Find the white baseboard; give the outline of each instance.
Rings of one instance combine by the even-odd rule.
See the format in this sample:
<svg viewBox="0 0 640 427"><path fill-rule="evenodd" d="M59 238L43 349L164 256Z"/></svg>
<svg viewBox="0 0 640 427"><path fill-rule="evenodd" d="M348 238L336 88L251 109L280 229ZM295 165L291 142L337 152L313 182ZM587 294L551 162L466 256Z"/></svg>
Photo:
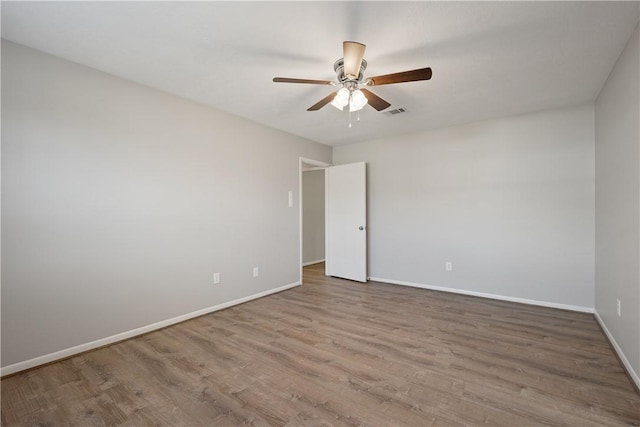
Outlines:
<svg viewBox="0 0 640 427"><path fill-rule="evenodd" d="M494 294L485 293L431 285L411 282L388 279L374 277L370 277L370 280L380 282L392 284L419 288L446 292L486 298L505 301L555 308L573 311L589 313L594 313L594 308L578 306L542 301L511 297Z"/></svg>
<svg viewBox="0 0 640 427"><path fill-rule="evenodd" d="M640 377L626 357L622 350L606 326L604 322L597 311L594 311L595 318L604 332L624 366L627 372L632 379L635 383L639 390L640 388Z"/></svg>
<svg viewBox="0 0 640 427"><path fill-rule="evenodd" d="M286 290L301 285L300 281L227 302L162 321L107 337L62 350L3 367L0 368L0 376L4 376L66 358L101 347L112 344L182 322L197 317L204 315L259 298Z"/></svg>
<svg viewBox="0 0 640 427"><path fill-rule="evenodd" d="M317 260L308 262L302 264L303 267L319 263L325 262L325 259L319 259L321 260Z"/></svg>

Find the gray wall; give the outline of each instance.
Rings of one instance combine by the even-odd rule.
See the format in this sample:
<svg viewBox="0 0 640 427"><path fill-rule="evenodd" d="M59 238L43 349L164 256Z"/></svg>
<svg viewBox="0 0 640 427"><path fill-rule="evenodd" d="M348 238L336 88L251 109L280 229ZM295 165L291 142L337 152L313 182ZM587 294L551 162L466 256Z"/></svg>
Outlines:
<svg viewBox="0 0 640 427"><path fill-rule="evenodd" d="M330 148L158 91L7 42L2 43L2 365L6 366L299 281L299 226L298 193L300 156L331 162ZM295 191L295 208L288 208L288 190ZM221 272L222 284L212 285L212 273ZM253 266L260 267L260 277L252 278Z"/></svg>
<svg viewBox="0 0 640 427"><path fill-rule="evenodd" d="M381 279L560 305L591 310L594 305L594 166L593 104L475 123L432 131L334 148L334 165L366 160L368 164L369 263L371 277ZM453 263L453 272L444 271L447 260Z"/></svg>
<svg viewBox="0 0 640 427"><path fill-rule="evenodd" d="M640 375L640 247L640 100L639 31L637 27L635 32L617 62L595 103L596 190L596 212L595 305L598 315L635 372L637 382ZM616 314L616 299L621 301L621 317Z"/></svg>
<svg viewBox="0 0 640 427"><path fill-rule="evenodd" d="M316 170L314 171L307 171L302 173L303 191L303 263L308 263L317 261L321 261L325 259L325 175L324 170Z"/></svg>

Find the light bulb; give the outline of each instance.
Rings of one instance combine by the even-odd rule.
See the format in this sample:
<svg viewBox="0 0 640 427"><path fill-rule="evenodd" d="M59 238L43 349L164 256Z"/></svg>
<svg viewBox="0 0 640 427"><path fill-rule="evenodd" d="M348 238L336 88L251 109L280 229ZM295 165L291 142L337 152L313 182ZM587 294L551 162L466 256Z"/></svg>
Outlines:
<svg viewBox="0 0 640 427"><path fill-rule="evenodd" d="M364 95L359 89L352 92L349 104L349 111L353 112L361 110L368 102L367 98Z"/></svg>
<svg viewBox="0 0 640 427"><path fill-rule="evenodd" d="M343 88L339 90L331 103L332 105L340 110L344 110L343 109L349 102L349 97L350 93L348 89L343 87Z"/></svg>

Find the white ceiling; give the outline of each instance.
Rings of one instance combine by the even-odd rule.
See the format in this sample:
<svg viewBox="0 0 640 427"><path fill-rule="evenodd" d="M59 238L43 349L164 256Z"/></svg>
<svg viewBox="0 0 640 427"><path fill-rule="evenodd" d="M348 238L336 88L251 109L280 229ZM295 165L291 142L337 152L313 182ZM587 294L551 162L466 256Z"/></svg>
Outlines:
<svg viewBox="0 0 640 427"><path fill-rule="evenodd" d="M583 103L594 100L638 21L639 2L10 2L2 1L2 38L181 96L326 144L339 145L484 119ZM365 57L369 64L364 77L430 66L433 70L433 80L375 87L371 90L391 103L390 109L404 107L408 113L391 117L366 106L359 121L349 130L347 113L328 106L317 112L306 112L307 108L334 90L331 86L272 83L273 76L334 80L333 62L342 56L342 40L355 40L367 45Z"/></svg>

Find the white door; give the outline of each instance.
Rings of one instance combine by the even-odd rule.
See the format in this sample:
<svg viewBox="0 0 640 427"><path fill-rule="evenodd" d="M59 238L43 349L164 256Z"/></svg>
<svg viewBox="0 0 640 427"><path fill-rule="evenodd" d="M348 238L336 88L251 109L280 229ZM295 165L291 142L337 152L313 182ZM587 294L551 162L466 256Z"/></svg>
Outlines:
<svg viewBox="0 0 640 427"><path fill-rule="evenodd" d="M355 163L325 168L326 206L326 249L325 260L326 275L338 277L363 282L367 282L367 242L366 219L366 166L365 162Z"/></svg>

